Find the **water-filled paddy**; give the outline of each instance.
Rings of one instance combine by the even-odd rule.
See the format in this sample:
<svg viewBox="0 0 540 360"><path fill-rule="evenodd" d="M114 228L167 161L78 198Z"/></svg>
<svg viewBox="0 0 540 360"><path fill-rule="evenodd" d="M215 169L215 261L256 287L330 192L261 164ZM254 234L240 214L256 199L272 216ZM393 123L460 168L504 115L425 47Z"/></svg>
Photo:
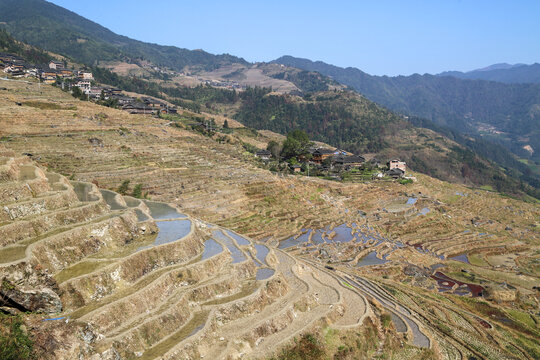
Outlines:
<svg viewBox="0 0 540 360"><path fill-rule="evenodd" d="M185 218L186 215L179 213L176 209L169 205L164 203L155 202L149 201L144 201L150 210L150 215L156 220L165 220L170 219Z"/></svg>
<svg viewBox="0 0 540 360"><path fill-rule="evenodd" d="M365 266L378 265L386 263L390 261L390 260L381 259L376 256L377 254L374 250L367 255L358 261L357 266Z"/></svg>
<svg viewBox="0 0 540 360"><path fill-rule="evenodd" d="M225 230L226 234L235 239L239 246L249 245L250 243L250 241L232 231L228 230Z"/></svg>
<svg viewBox="0 0 540 360"><path fill-rule="evenodd" d="M159 245L164 244L178 240L188 235L191 230L191 221L186 219L187 220L179 220L156 222L159 229L158 235L153 245Z"/></svg>
<svg viewBox="0 0 540 360"><path fill-rule="evenodd" d="M246 260L246 258L242 251L237 247L229 237L225 236L221 230L214 230L212 233L215 238L225 244L231 253L232 259L232 263L237 263Z"/></svg>
<svg viewBox="0 0 540 360"><path fill-rule="evenodd" d="M256 276L256 280L264 280L269 278L273 275L275 271L273 269L265 268L261 268L257 270Z"/></svg>
<svg viewBox="0 0 540 360"><path fill-rule="evenodd" d="M100 191L104 200L108 204L112 211L113 210L118 210L125 209L125 206L124 206L117 201L117 196L118 194L112 191L101 189Z"/></svg>
<svg viewBox="0 0 540 360"><path fill-rule="evenodd" d="M213 239L210 239L204 242L204 248L202 256L202 260L204 260L216 255L222 252L223 251L223 247Z"/></svg>
<svg viewBox="0 0 540 360"><path fill-rule="evenodd" d="M262 264L267 265L266 258L269 252L269 248L264 245L259 244L255 244L254 246L256 250L256 257Z"/></svg>

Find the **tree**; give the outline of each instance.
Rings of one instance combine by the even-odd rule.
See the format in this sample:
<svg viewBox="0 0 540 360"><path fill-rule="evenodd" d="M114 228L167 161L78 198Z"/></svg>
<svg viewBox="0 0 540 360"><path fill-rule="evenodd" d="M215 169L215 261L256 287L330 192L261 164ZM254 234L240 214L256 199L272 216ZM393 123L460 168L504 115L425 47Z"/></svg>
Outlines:
<svg viewBox="0 0 540 360"><path fill-rule="evenodd" d="M274 158L279 160L281 151L282 151L282 146L276 141L272 140L268 143L267 148L267 150L271 152L271 153Z"/></svg>
<svg viewBox="0 0 540 360"><path fill-rule="evenodd" d="M129 187L130 181L131 180L124 180L120 186L117 191L122 195L126 195Z"/></svg>
<svg viewBox="0 0 540 360"><path fill-rule="evenodd" d="M281 154L286 160L296 157L302 156L306 156L310 153L308 151L311 144L309 138L306 132L300 129L296 129L289 133L286 139L283 143Z"/></svg>
<svg viewBox="0 0 540 360"><path fill-rule="evenodd" d="M229 129L229 125L228 120L225 120L223 126L224 129Z"/></svg>
<svg viewBox="0 0 540 360"><path fill-rule="evenodd" d="M132 196L136 198L141 198L143 197L142 190L143 184L137 184L134 188L132 192Z"/></svg>

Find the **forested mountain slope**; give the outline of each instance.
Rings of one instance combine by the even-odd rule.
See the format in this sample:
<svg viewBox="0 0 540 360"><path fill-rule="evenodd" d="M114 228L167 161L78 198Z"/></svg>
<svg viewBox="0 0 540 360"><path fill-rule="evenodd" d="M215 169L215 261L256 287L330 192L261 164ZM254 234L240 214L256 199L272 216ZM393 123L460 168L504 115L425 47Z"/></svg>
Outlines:
<svg viewBox="0 0 540 360"><path fill-rule="evenodd" d="M172 46L165 46L138 41L114 33L106 28L68 10L43 0L0 0L0 22L17 39L52 52L71 57L75 61L89 65L95 64L101 61L121 60L131 62L146 60L160 66L165 66L179 71L186 66L196 66L207 69L212 69L229 63L247 63L243 59L229 55L213 55L201 50L191 50L183 49Z"/></svg>
<svg viewBox="0 0 540 360"><path fill-rule="evenodd" d="M314 62L310 60L284 56L274 62L311 71L317 71L353 88L371 100L401 113L425 118L465 133L482 135L492 141L501 143L519 156L540 159L540 84L508 84L479 80L464 80L448 76L418 75L390 77L384 76L373 76L355 68L342 68L321 62ZM524 149L527 145L533 148L533 153Z"/></svg>

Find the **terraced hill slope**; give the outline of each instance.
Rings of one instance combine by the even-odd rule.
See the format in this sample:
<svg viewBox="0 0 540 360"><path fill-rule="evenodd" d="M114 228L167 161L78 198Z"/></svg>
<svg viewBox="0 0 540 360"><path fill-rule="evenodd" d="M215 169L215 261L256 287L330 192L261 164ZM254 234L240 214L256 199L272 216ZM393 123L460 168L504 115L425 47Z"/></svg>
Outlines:
<svg viewBox="0 0 540 360"><path fill-rule="evenodd" d="M382 354L400 359L431 358L454 359L535 359L539 354L536 293L540 210L537 204L529 204L486 191L454 185L417 174L418 182L405 186L390 181L365 184L340 183L305 177L279 176L257 167L256 160L237 144L220 141L172 126L165 120L127 114L74 99L49 86L37 89L31 84L7 82L0 99L2 160L2 218L2 292L14 299L2 308L12 313L30 306L35 312L24 317L42 358L136 358L201 358L268 358L306 333L321 339L328 357L350 348L352 358L370 358ZM114 193L125 179L142 186L152 201L143 201ZM67 316L70 320L45 320ZM477 297L479 286L486 296Z"/></svg>

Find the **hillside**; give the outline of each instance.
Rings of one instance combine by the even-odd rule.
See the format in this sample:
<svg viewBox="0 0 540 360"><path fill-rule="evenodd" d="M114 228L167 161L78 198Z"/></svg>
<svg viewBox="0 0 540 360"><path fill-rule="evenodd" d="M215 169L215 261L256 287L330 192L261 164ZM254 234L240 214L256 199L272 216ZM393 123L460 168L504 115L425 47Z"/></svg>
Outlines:
<svg viewBox="0 0 540 360"><path fill-rule="evenodd" d="M116 86L131 92L164 98L180 106L197 112L204 111L220 116L237 117L248 125L261 129L265 127L283 134L294 126L306 126L313 138L356 152L377 152L384 156L398 156L408 160L412 168L443 179L451 179L469 184L490 185L501 191L529 191L509 177L519 178L526 183L535 186L535 172L530 170L528 166L505 156L500 164L512 170L505 175L489 163L479 159L474 154L454 156L449 159L442 156L435 150L446 146L439 144L431 149L420 141L414 146L404 144L404 139L410 139L408 132L411 128L399 119L398 128L408 127L404 134L398 135L395 126L385 123L389 115L378 107L367 103L365 99L355 100L343 95L344 87L334 80L315 72L274 64L249 64L241 59L228 56L217 56L201 52L143 43L115 34L103 27L62 8L44 1L24 0L23 2L3 1L0 5L0 20L16 37L41 46L50 51L69 56L75 61L85 64L100 64L123 75L105 70L101 67L93 66L92 70L97 80L103 83ZM226 88L232 84L243 89L254 86L270 87L285 95L276 103L267 102L259 108L253 108L252 104ZM299 102L291 107L288 98L300 99L294 95L305 95L309 93L338 90L338 96L328 96L321 102L317 98ZM175 73L174 77L151 69L155 64L180 71L189 68L189 72ZM269 106L277 105L284 114L270 114L278 117L276 121L268 122ZM361 111L341 110L342 106L359 100ZM474 172L462 171L458 161L464 162ZM491 150L479 151L477 146L473 149L483 156L489 156ZM381 140L384 133L392 133L392 139ZM480 163L486 164L488 171L484 171ZM48 31L34 31L38 27ZM218 88L207 87L207 82ZM274 101L280 98L271 96ZM313 118L306 122L308 116Z"/></svg>
<svg viewBox="0 0 540 360"><path fill-rule="evenodd" d="M54 87L5 80L0 91L0 205L0 295L2 311L12 315L0 315L0 333L9 335L9 324L15 324L17 341L32 339L37 359L178 358L182 356L213 359L250 357L255 359L313 353L320 359L341 357L370 358L380 355L402 359L534 359L539 357L536 290L538 279L538 206L486 191L440 181L415 172L417 183L377 182L354 184L290 175L279 176L259 167L258 161L237 142L205 136L164 119L135 115L76 99ZM133 199L137 183L149 199Z"/></svg>
<svg viewBox="0 0 540 360"><path fill-rule="evenodd" d="M245 60L229 55L213 55L201 50L190 50L141 42L124 36L118 35L103 27L68 10L43 0L1 0L0 5L0 24L17 39L49 51L69 57L75 61L87 65L94 65L102 61L117 61L138 62L146 60L159 66L166 67L180 71L186 67L192 66L204 69L213 69L227 64L236 63L246 64Z"/></svg>
<svg viewBox="0 0 540 360"><path fill-rule="evenodd" d="M273 62L310 71L316 71L353 88L371 100L377 103L404 114L424 118L467 134L479 135L490 141L502 144L520 157L531 158L536 161L540 160L540 151L533 150L540 149L540 111L540 84L508 84L477 80L464 80L448 76L418 75L390 77L384 76L372 76L355 68L342 68L320 62L314 62L310 60L284 56ZM527 145L533 148L532 153L526 150Z"/></svg>
<svg viewBox="0 0 540 360"><path fill-rule="evenodd" d="M449 76L464 79L474 79L492 81L506 83L540 83L540 64L536 63L531 65L519 64L514 65L504 64L496 64L485 68L467 72L451 71L443 72L436 75L441 76Z"/></svg>

